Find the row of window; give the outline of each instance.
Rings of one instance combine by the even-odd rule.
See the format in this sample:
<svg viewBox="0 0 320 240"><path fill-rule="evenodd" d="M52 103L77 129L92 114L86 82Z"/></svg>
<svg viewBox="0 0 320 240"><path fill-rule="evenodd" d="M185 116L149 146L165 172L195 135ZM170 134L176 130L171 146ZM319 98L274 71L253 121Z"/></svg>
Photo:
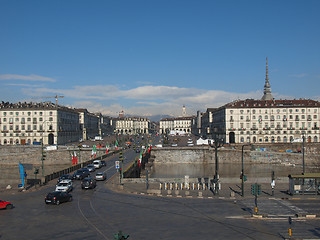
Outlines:
<svg viewBox="0 0 320 240"><path fill-rule="evenodd" d="M299 108L295 108L295 110L291 109L289 109L289 113L294 113L292 112L300 113ZM264 111L261 109L257 110L253 109L252 112L254 114L258 113L262 113ZM244 114L245 112L245 110L240 110L240 114ZM305 113L306 111L305 109L301 109L301 113ZM264 109L265 114L268 114L268 109ZM282 109L282 112L287 112L287 109ZM234 110L230 110L230 114L233 114L234 112ZM276 112L279 113L281 112L280 109L277 109ZM316 113L317 113L317 109L313 109L313 112ZM311 109L308 109L308 112L312 112ZM250 111L248 108L247 113L250 113ZM273 109L271 109L270 112L273 113Z"/></svg>
<svg viewBox="0 0 320 240"><path fill-rule="evenodd" d="M14 118L16 119L12 118L3 118L1 119L0 117L0 123L2 122L6 123L8 119L8 121L11 125L14 121L17 122L25 123L26 121L26 119L24 118ZM39 122L43 122L43 118L41 116L39 119ZM37 118L32 118L33 123L34 122L37 122ZM49 121L53 121L53 117L49 117ZM31 118L27 118L27 122L31 122Z"/></svg>
<svg viewBox="0 0 320 240"><path fill-rule="evenodd" d="M9 112L9 115L7 112L3 112L3 115L6 116L8 115L13 116L14 114L13 112ZM37 113L35 110L34 112L27 112L27 116L31 116L32 113L34 114L32 115L37 115ZM15 114L17 116L19 116L20 112L16 111ZM49 116L53 116L53 112L49 112ZM43 112L39 112L39 115L42 116L43 116ZM21 112L21 115L25 115L25 112Z"/></svg>
<svg viewBox="0 0 320 240"><path fill-rule="evenodd" d="M21 129L19 125L15 125L15 127L12 125L6 126L8 125L3 125L2 129L3 131L12 130L18 131L21 130L38 130L42 131L43 130L43 126L41 125L40 124L38 128L37 129L37 125L33 125L33 128L31 125L27 125L27 128L25 125L21 125ZM51 124L50 126L48 126L49 131L53 131L53 128Z"/></svg>
<svg viewBox="0 0 320 240"><path fill-rule="evenodd" d="M264 143L272 142L270 143L279 142L283 142L285 143L289 141L291 142L295 139L294 138L293 136L290 136L289 140L285 135L282 139L279 135L276 139L274 136L268 137L269 136L265 136L264 138L258 138L255 136L252 137L252 140L250 136L249 135L246 139L247 144L248 143L253 142L253 143L260 142L266 142ZM317 136L311 137L310 135L307 139L308 142L318 142L318 138L319 139ZM245 138L243 137L241 137L240 140L241 143L243 143L245 142Z"/></svg>
<svg viewBox="0 0 320 240"><path fill-rule="evenodd" d="M304 120L305 120L307 116L307 120L311 121L312 120L312 116L310 115L295 115L295 119L293 115L289 115L289 119L291 120L296 119L294 120L298 121L300 120L299 116L301 116L301 119ZM287 116L285 115L284 114L282 118L280 117L282 116L278 115L276 117L277 120L283 119L281 120L286 121L287 121ZM259 119L257 120L262 121L263 117L264 116L260 115L256 118L256 117L254 114L252 117L253 120ZM270 120L275 120L275 116L273 114L270 118ZM264 117L265 120L268 120L270 116L266 115ZM250 121L250 116L246 116L246 120L249 121ZM230 116L230 121L233 121L234 119L234 117L232 116ZM313 115L313 119L317 119L317 115ZM240 120L244 120L244 116L240 116Z"/></svg>

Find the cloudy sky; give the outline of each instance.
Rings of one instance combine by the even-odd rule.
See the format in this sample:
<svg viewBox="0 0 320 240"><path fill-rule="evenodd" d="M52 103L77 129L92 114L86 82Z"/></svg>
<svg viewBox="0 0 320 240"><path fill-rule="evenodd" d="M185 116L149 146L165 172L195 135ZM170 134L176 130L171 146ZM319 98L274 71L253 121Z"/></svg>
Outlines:
<svg viewBox="0 0 320 240"><path fill-rule="evenodd" d="M230 0L225 1L203 0L199 1L189 0L129 0L116 1L102 0L89 1L85 0L51 1L35 0L0 0L0 87L1 101L17 102L22 101L32 102L50 101L55 102L55 98L43 98L58 95L65 96L58 100L60 104L73 107L86 108L90 111L115 116L122 110L131 115L156 115L163 114L177 116L182 114L182 106L186 105L188 115L195 115L197 110L205 111L209 107L217 107L236 99L261 98L265 79L266 56L269 62L269 77L274 98L308 98L319 100L320 76L320 13L320 0L299 1L295 0L248 1Z"/></svg>

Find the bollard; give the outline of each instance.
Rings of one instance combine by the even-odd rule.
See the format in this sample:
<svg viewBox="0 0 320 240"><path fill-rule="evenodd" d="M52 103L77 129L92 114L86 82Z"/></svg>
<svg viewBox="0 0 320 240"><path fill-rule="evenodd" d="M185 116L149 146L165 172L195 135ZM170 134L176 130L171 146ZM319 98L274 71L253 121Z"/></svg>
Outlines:
<svg viewBox="0 0 320 240"><path fill-rule="evenodd" d="M181 185L180 189L183 190L184 188L183 183L181 183Z"/></svg>
<svg viewBox="0 0 320 240"><path fill-rule="evenodd" d="M206 190L206 186L205 183L203 183L202 188L204 190Z"/></svg>
<svg viewBox="0 0 320 240"><path fill-rule="evenodd" d="M170 183L170 190L173 190L173 185L174 184Z"/></svg>
<svg viewBox="0 0 320 240"><path fill-rule="evenodd" d="M190 183L188 183L187 186L187 190L190 190Z"/></svg>
<svg viewBox="0 0 320 240"><path fill-rule="evenodd" d="M167 183L164 184L165 190L167 190Z"/></svg>
<svg viewBox="0 0 320 240"><path fill-rule="evenodd" d="M192 189L195 190L195 183L192 183Z"/></svg>
<svg viewBox="0 0 320 240"><path fill-rule="evenodd" d="M160 190L162 190L162 183L160 181Z"/></svg>
<svg viewBox="0 0 320 240"><path fill-rule="evenodd" d="M179 188L178 187L178 183L175 183L175 189L178 190Z"/></svg>
<svg viewBox="0 0 320 240"><path fill-rule="evenodd" d="M200 190L200 183L197 184L197 189Z"/></svg>

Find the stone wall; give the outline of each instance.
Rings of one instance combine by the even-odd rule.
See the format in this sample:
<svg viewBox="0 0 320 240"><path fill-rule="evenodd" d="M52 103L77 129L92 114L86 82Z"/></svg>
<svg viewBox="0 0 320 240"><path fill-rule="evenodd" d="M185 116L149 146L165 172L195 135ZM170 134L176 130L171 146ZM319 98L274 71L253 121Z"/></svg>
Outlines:
<svg viewBox="0 0 320 240"><path fill-rule="evenodd" d="M215 152L214 148L204 147L181 147L177 148L154 148L152 152L152 156L155 164L160 163L203 163L203 164L215 162ZM279 163L298 164L302 164L302 153L292 153L281 151L273 151L266 149L268 151L257 151L255 150L251 151L249 146L244 149L243 153L243 158L245 163ZM241 162L242 154L241 148L233 148L235 149L227 148L218 149L218 158L220 163L238 163L240 160ZM306 149L305 156L305 164L318 166L320 162L320 156L317 148L310 149Z"/></svg>
<svg viewBox="0 0 320 240"><path fill-rule="evenodd" d="M41 159L42 153L41 146L0 146L0 165L4 165L15 166L20 163L25 164L40 165L42 164ZM77 154L78 162L90 160L91 156L91 149L87 149L83 148L79 151L78 147L74 150L66 147L58 147L57 150L46 151L46 158L43 164L47 166L54 165L72 165L72 158L71 154L75 152ZM105 153L105 151L97 152L97 154L100 155Z"/></svg>

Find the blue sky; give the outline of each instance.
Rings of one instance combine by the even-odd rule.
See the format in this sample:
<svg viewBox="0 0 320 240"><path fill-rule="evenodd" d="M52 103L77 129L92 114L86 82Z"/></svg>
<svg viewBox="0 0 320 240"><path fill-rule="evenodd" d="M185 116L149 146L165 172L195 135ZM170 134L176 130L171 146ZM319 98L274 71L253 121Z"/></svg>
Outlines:
<svg viewBox="0 0 320 240"><path fill-rule="evenodd" d="M54 100L40 98L63 95L58 104L88 109L93 112L101 112L108 115L115 116L122 110L131 115L149 115L166 114L178 117L182 112L182 105L186 105L188 115L195 115L197 110L205 111L209 107L218 107L233 100L249 98L260 99L263 93L266 57L269 63L269 76L273 95L276 99L285 98L308 98L320 100L319 90L320 86L320 1L275 0L267 1L245 0L228 0L224 1L204 0L196 1L192 0L95 0L91 1L85 0L0 0L0 87L1 101L16 102L20 101L35 102Z"/></svg>

